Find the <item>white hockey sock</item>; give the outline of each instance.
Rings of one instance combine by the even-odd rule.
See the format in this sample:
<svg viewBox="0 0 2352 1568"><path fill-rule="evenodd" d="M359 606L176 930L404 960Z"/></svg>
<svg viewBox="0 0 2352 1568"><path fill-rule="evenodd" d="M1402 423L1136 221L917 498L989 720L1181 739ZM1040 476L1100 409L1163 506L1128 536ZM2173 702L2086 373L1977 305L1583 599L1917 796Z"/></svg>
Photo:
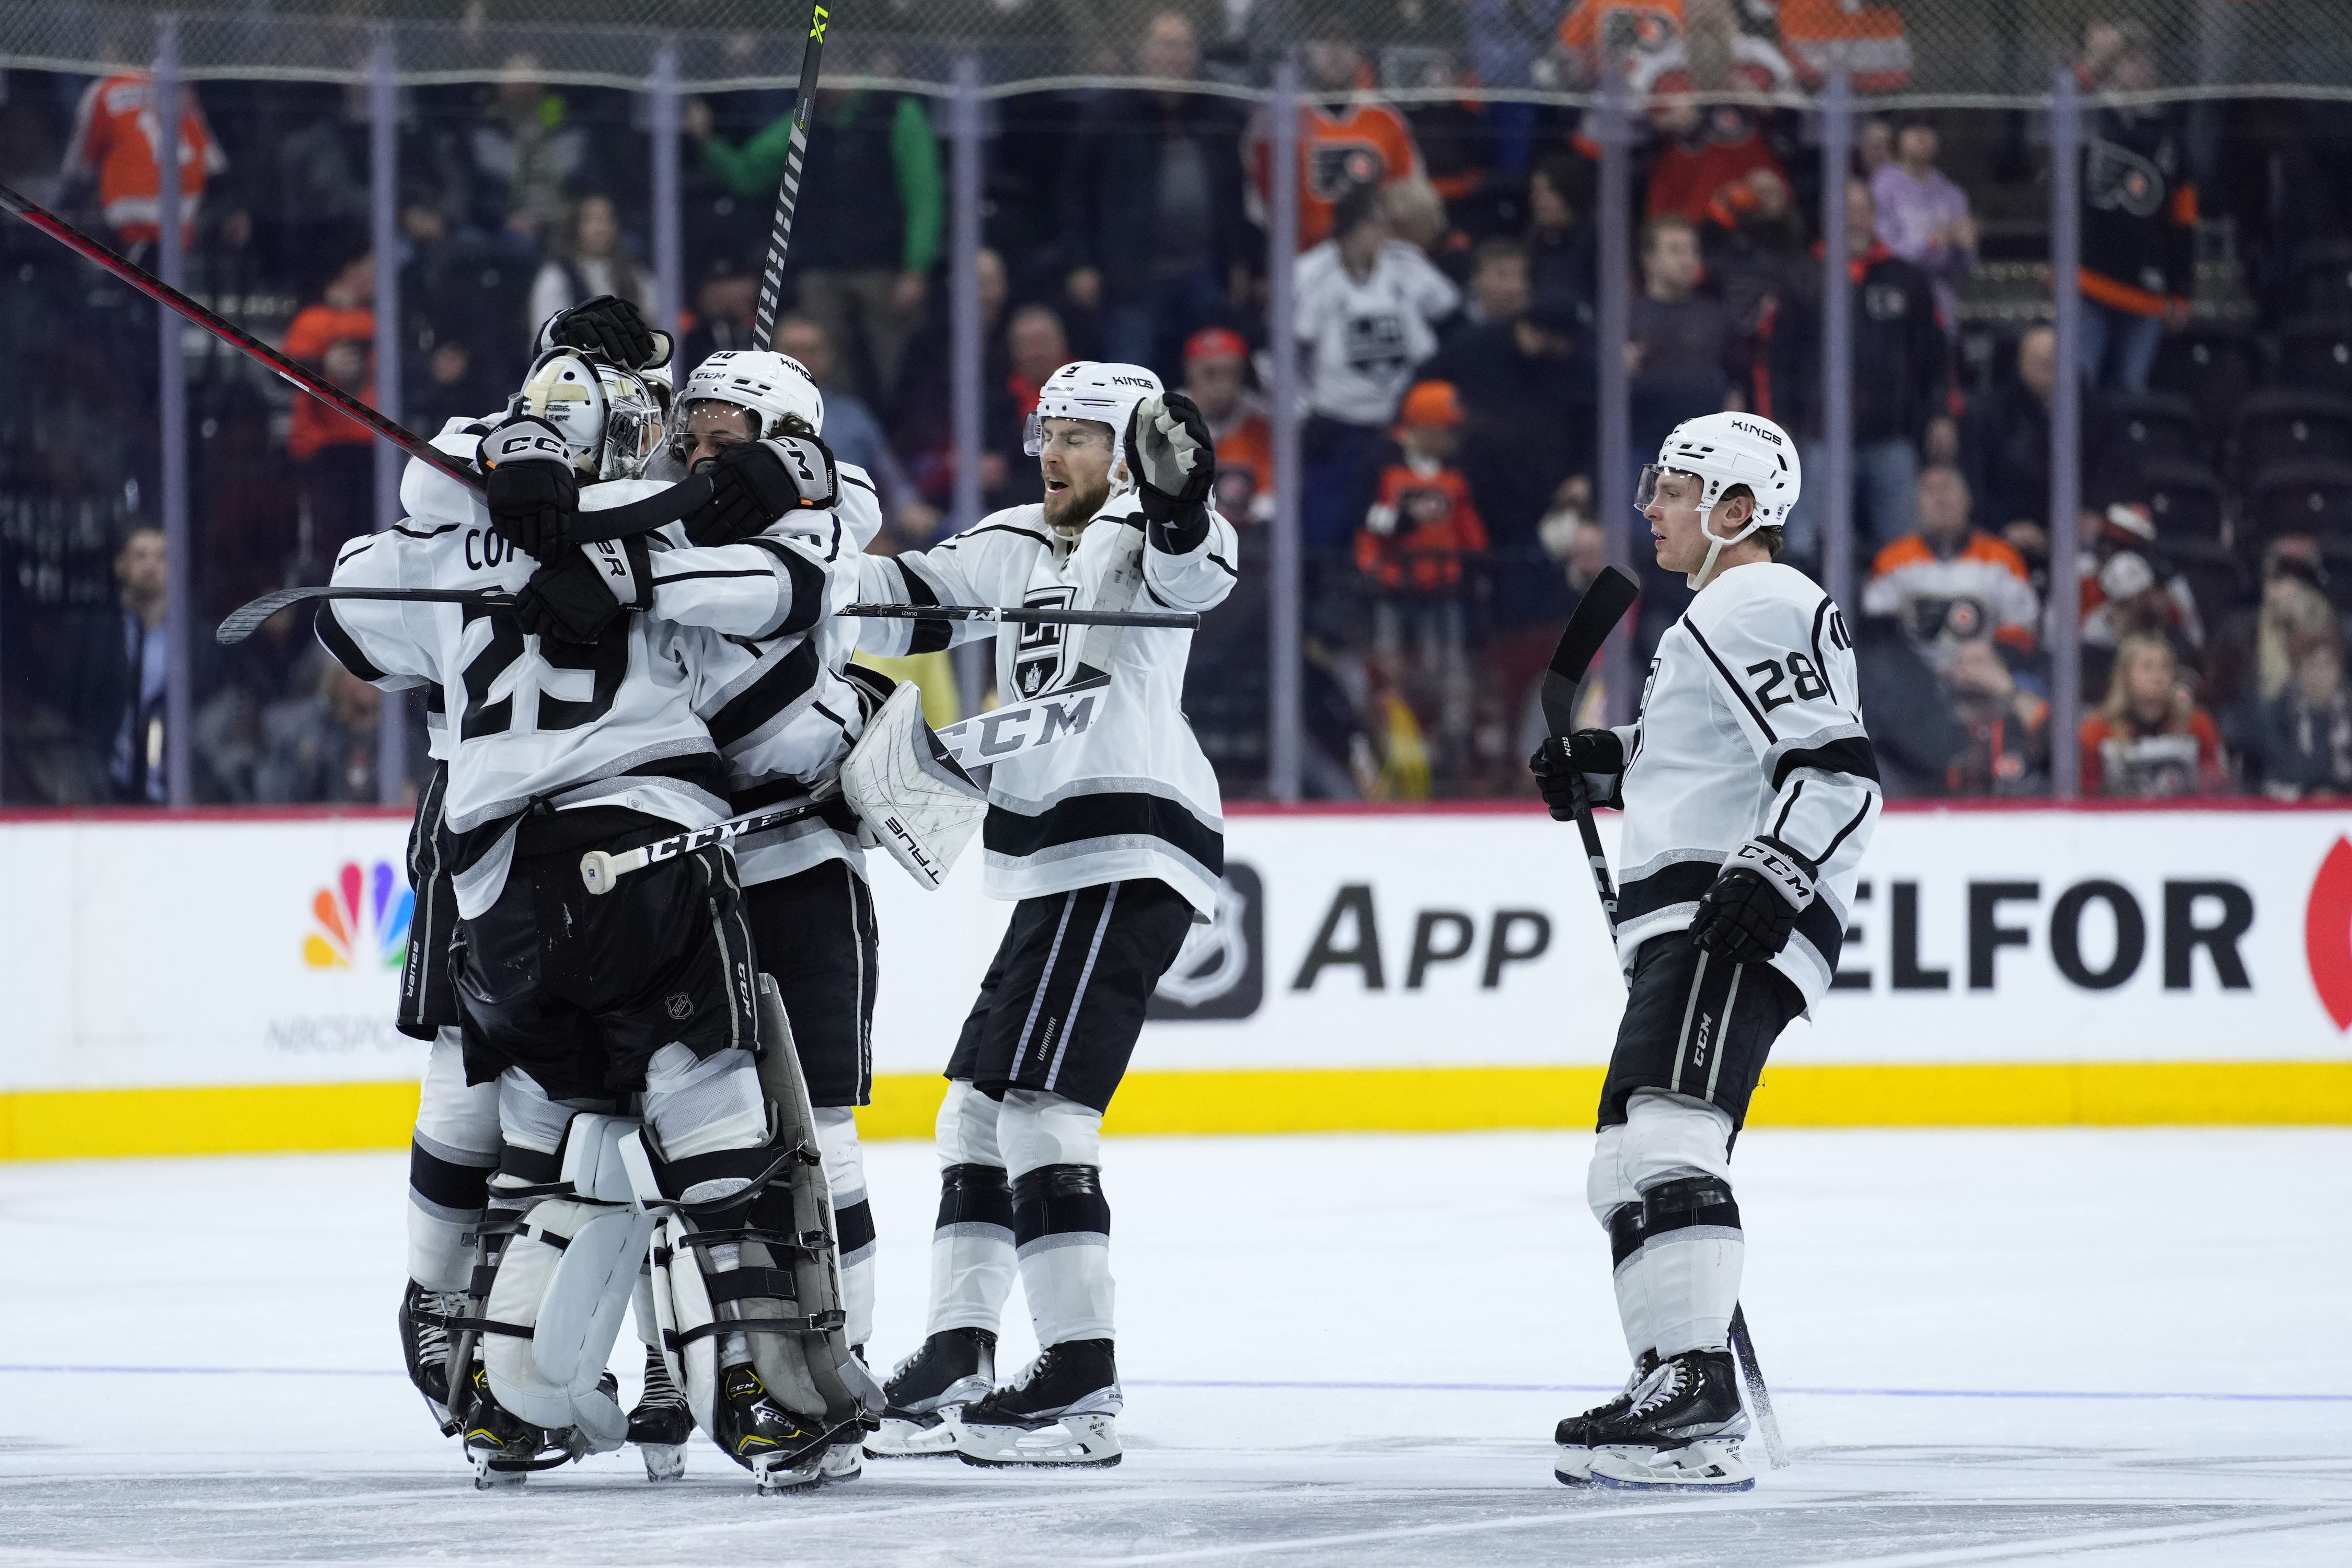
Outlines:
<svg viewBox="0 0 2352 1568"><path fill-rule="evenodd" d="M478 1228L487 1203L487 1184L499 1160L499 1090L496 1082L467 1086L457 1029L446 1028L430 1047L421 1089L419 1111L412 1142L406 1226L409 1277L430 1290L460 1290L469 1283L474 1251L465 1238Z"/></svg>
<svg viewBox="0 0 2352 1568"><path fill-rule="evenodd" d="M1016 1089L1006 1092L997 1131L1010 1175L1013 1226L1024 1287L1040 1346L1114 1337L1115 1287L1108 1262L1110 1212L1100 1184L1100 1111L1050 1092Z"/></svg>
<svg viewBox="0 0 2352 1568"><path fill-rule="evenodd" d="M941 1197L931 1247L927 1335L966 1326L996 1332L1013 1281L1015 1264L1009 1189L997 1139L998 1105L975 1090L968 1081L952 1080L935 1128L941 1171Z"/></svg>
<svg viewBox="0 0 2352 1568"><path fill-rule="evenodd" d="M1691 1350L1722 1351L1727 1347L1729 1320L1738 1298L1744 1258L1744 1237L1728 1185L1703 1176L1669 1182L1644 1194L1645 1238L1639 1262L1647 1286L1657 1353L1664 1359Z"/></svg>
<svg viewBox="0 0 2352 1568"><path fill-rule="evenodd" d="M814 1112L835 1213L842 1298L848 1342L854 1346L866 1344L873 1332L877 1240L854 1110L846 1107L822 1107Z"/></svg>

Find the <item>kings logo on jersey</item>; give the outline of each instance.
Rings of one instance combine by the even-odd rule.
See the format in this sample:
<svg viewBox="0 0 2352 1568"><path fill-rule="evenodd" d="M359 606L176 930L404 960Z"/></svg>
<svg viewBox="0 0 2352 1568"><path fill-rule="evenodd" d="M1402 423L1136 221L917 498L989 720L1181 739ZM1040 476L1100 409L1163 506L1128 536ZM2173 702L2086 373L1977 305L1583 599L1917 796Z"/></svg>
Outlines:
<svg viewBox="0 0 2352 1568"><path fill-rule="evenodd" d="M1014 654L1013 679L1015 689L1023 700L1035 698L1053 687L1060 679L1067 627L1052 625L1023 626ZM1024 607L1060 609L1071 606L1076 590L1066 586L1031 589L1024 597Z"/></svg>
<svg viewBox="0 0 2352 1568"><path fill-rule="evenodd" d="M305 937L301 949L305 963L314 969L380 968L396 970L404 965L414 896L390 861L376 860L364 874L357 862L344 862L333 886L316 889L310 907L316 928Z"/></svg>

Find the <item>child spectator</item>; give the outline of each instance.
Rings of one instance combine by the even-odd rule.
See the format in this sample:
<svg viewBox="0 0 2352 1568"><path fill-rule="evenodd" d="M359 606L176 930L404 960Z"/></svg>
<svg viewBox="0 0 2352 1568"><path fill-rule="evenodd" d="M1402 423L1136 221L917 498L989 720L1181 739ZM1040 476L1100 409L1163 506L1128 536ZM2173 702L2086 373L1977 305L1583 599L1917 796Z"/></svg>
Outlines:
<svg viewBox="0 0 2352 1568"><path fill-rule="evenodd" d="M2352 795L2352 698L2345 689L2343 646L2331 631L2305 635L2292 650L2292 679L2278 696L2263 703L2247 760L2264 794L2283 801Z"/></svg>
<svg viewBox="0 0 2352 1568"><path fill-rule="evenodd" d="M1481 241L1475 252L1466 300L1460 317L1465 326L1514 321L1525 311L1532 295L1528 251L1524 243L1503 236Z"/></svg>
<svg viewBox="0 0 2352 1568"><path fill-rule="evenodd" d="M2116 650L2134 634L2165 638L2182 665L2192 668L2205 640L2202 624L2191 587L2160 552L2149 509L2136 502L2109 506L2103 517L2086 511L2080 526L2089 557L2080 584L2079 614L2083 677L2087 689L2098 689Z"/></svg>
<svg viewBox="0 0 2352 1568"><path fill-rule="evenodd" d="M1936 128L1921 121L1905 123L1895 138L1895 158L1871 176L1870 187L1876 208L1876 236L1894 254L1917 265L1933 282L1939 318L1948 333L1958 335L1958 303L1955 282L1974 262L1978 233L1966 194L1936 167L1940 144Z"/></svg>
<svg viewBox="0 0 2352 1568"><path fill-rule="evenodd" d="M374 510L373 439L371 431L315 398L300 395L293 399L286 445L299 478L312 553L320 559L340 542L370 529ZM373 256L362 253L334 268L318 300L296 313L282 342L283 352L373 407L374 398L373 352L376 323L372 307L374 274Z"/></svg>
<svg viewBox="0 0 2352 1568"><path fill-rule="evenodd" d="M1235 526L1272 521L1275 500L1272 430L1263 402L1248 389L1248 347L1243 337L1228 329L1213 326L1193 333L1185 345L1183 387L1207 420L1215 445L1217 508Z"/></svg>
<svg viewBox="0 0 2352 1568"><path fill-rule="evenodd" d="M1895 617L1931 668L1948 674L1961 645L1990 638L2028 655L2034 650L2042 608L2019 553L2001 539L1969 527L1970 499L1967 481L1949 465L1932 465L1921 473L1917 485L1918 530L1886 545L1876 557L1861 601L1864 616Z"/></svg>
<svg viewBox="0 0 2352 1568"><path fill-rule="evenodd" d="M2225 785L2217 731L2209 713L2196 704L2181 683L2179 665L2169 643L2160 637L2142 634L2126 637L2117 651L2105 700L2098 714L2084 723L2080 732L2082 789L2086 795L2143 798L2163 798L2220 792Z"/></svg>
<svg viewBox="0 0 2352 1568"><path fill-rule="evenodd" d="M1383 467L1356 544L1357 565L1376 585L1374 655L1416 699L1413 704L1441 738L1444 758L1457 768L1465 763L1471 714L1463 587L1463 555L1486 552L1489 541L1465 478L1453 464L1464 414L1455 388L1444 382L1421 382L1406 394L1393 434L1399 459Z"/></svg>
<svg viewBox="0 0 2352 1568"><path fill-rule="evenodd" d="M1368 505L1367 486L1384 432L1416 370L1437 348L1433 324L1456 310L1459 292L1421 251L1391 237L1381 192L1367 184L1349 192L1339 204L1331 237L1305 254L1297 267L1295 332L1308 346L1309 416L1304 434L1302 539L1308 549L1332 549L1346 544Z"/></svg>

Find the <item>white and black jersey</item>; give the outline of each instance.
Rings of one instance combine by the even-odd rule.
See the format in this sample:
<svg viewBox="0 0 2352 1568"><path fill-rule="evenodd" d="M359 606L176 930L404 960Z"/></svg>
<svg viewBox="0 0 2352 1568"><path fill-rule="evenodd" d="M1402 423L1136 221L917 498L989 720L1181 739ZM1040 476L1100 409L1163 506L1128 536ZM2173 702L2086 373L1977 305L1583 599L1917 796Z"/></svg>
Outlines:
<svg viewBox="0 0 2352 1568"><path fill-rule="evenodd" d="M822 563L761 539L719 549L686 548L675 524L651 552L652 606L592 647L550 642L522 632L510 611L450 604L330 600L317 620L319 638L351 672L389 691L425 684L438 688L446 717L450 775L445 815L454 850L453 881L461 917L472 920L498 899L513 850L512 826L524 808L541 804L553 812L607 805L697 828L728 816L719 751L695 708L697 676L688 654L688 625L751 639L804 628L824 615L827 577ZM539 565L495 534L481 498L429 466L412 460L403 479L404 523L342 546L332 579L336 585L519 591ZM621 505L660 490L658 481L633 480L590 486L580 493L583 511ZM481 428L453 420L435 444L456 456L472 457Z"/></svg>
<svg viewBox="0 0 2352 1568"><path fill-rule="evenodd" d="M985 634L996 637L996 684L1007 702L1027 700L1103 671L1110 679L1100 716L1085 733L995 765L983 831L986 892L1013 901L1135 879L1158 879L1177 890L1204 920L1213 912L1223 868L1222 803L1216 778L1181 710L1181 690L1193 633L1183 629L1009 626L871 619L862 625L861 647L880 656L928 651ZM1055 537L1038 504L1003 510L927 551L859 561L863 598L876 601L1091 609L1205 612L1222 602L1235 582L1235 532L1212 510L1194 530L1149 530L1132 494L1114 498L1070 546Z"/></svg>
<svg viewBox="0 0 2352 1568"><path fill-rule="evenodd" d="M824 614L761 637L698 631L688 637L686 655L697 676L696 708L722 754L730 809L737 815L795 805L835 775L851 745L863 734L865 709L855 677L844 674L857 646L858 624L832 613L852 602L859 587L857 555L878 531L882 517L871 479L854 465L840 464L840 501L831 511L790 513L751 543L788 552L824 573ZM740 839L733 847L745 887L788 878L830 860L842 860L862 879L866 870L856 819L837 798L834 807L816 816ZM657 575L666 558L654 557Z"/></svg>
<svg viewBox="0 0 2352 1568"><path fill-rule="evenodd" d="M1629 761L1621 786L1624 816L1620 854L1619 955L1629 970L1645 940L1685 929L1723 861L1748 838L1769 833L1818 866L1817 893L1775 964L1813 1003L1825 992L1835 971L1858 868L1883 802L1874 755L1862 721L1850 637L1840 613L1821 588L1790 566L1759 562L1722 571L1660 640L1635 725L1619 731Z"/></svg>

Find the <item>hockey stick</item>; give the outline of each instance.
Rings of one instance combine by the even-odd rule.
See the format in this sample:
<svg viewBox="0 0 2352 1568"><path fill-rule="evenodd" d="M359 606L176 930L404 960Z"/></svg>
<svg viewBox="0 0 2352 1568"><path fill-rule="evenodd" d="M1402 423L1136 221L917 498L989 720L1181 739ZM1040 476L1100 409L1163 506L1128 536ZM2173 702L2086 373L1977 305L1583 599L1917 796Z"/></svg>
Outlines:
<svg viewBox="0 0 2352 1568"><path fill-rule="evenodd" d="M1202 618L1198 613L1067 610L1064 609L932 605L854 604L840 611L840 615L873 618L972 621L1021 625L1055 625L1197 629Z"/></svg>
<svg viewBox="0 0 2352 1568"><path fill-rule="evenodd" d="M313 600L363 600L416 603L446 603L489 608L512 605L516 595L499 591L418 588L373 588L351 586L314 585L278 590L260 596L231 612L216 627L215 641L222 646L234 646L248 638L261 625L280 611L299 603Z"/></svg>
<svg viewBox="0 0 2352 1568"><path fill-rule="evenodd" d="M0 183L0 205L131 287L255 359L300 390L313 395L406 453L478 494L486 492L486 479L472 464L440 449L88 236L5 184ZM647 531L693 512L709 500L712 483L707 476L693 476L657 494L620 507L582 515L597 521L573 530L582 542L616 539Z"/></svg>
<svg viewBox="0 0 2352 1568"><path fill-rule="evenodd" d="M933 733L951 760L984 784L993 765L1012 756L1050 745L1091 729L1097 711L1095 695L1110 683L1108 676L1097 676L1022 704L997 709L950 725ZM622 876L713 844L731 844L742 836L806 819L836 799L837 781L826 781L811 799L787 807L752 814L671 837L616 855L604 851L588 851L580 862L583 882L592 896L609 892Z"/></svg>
<svg viewBox="0 0 2352 1568"><path fill-rule="evenodd" d="M1540 698L1547 726L1553 735L1565 739L1574 731L1577 697L1592 660L1639 595L1635 580L1613 566L1608 568L1594 581L1572 614L1543 677ZM1735 1302L1728 1332L1769 1466L1785 1468L1790 1461L1741 1306ZM1574 816L1614 952L1617 926L1618 897L1590 804L1580 788Z"/></svg>
<svg viewBox="0 0 2352 1568"><path fill-rule="evenodd" d="M784 267L793 224L829 15L824 0L814 0L804 49L783 174L781 179L756 310L754 344L772 351Z"/></svg>

